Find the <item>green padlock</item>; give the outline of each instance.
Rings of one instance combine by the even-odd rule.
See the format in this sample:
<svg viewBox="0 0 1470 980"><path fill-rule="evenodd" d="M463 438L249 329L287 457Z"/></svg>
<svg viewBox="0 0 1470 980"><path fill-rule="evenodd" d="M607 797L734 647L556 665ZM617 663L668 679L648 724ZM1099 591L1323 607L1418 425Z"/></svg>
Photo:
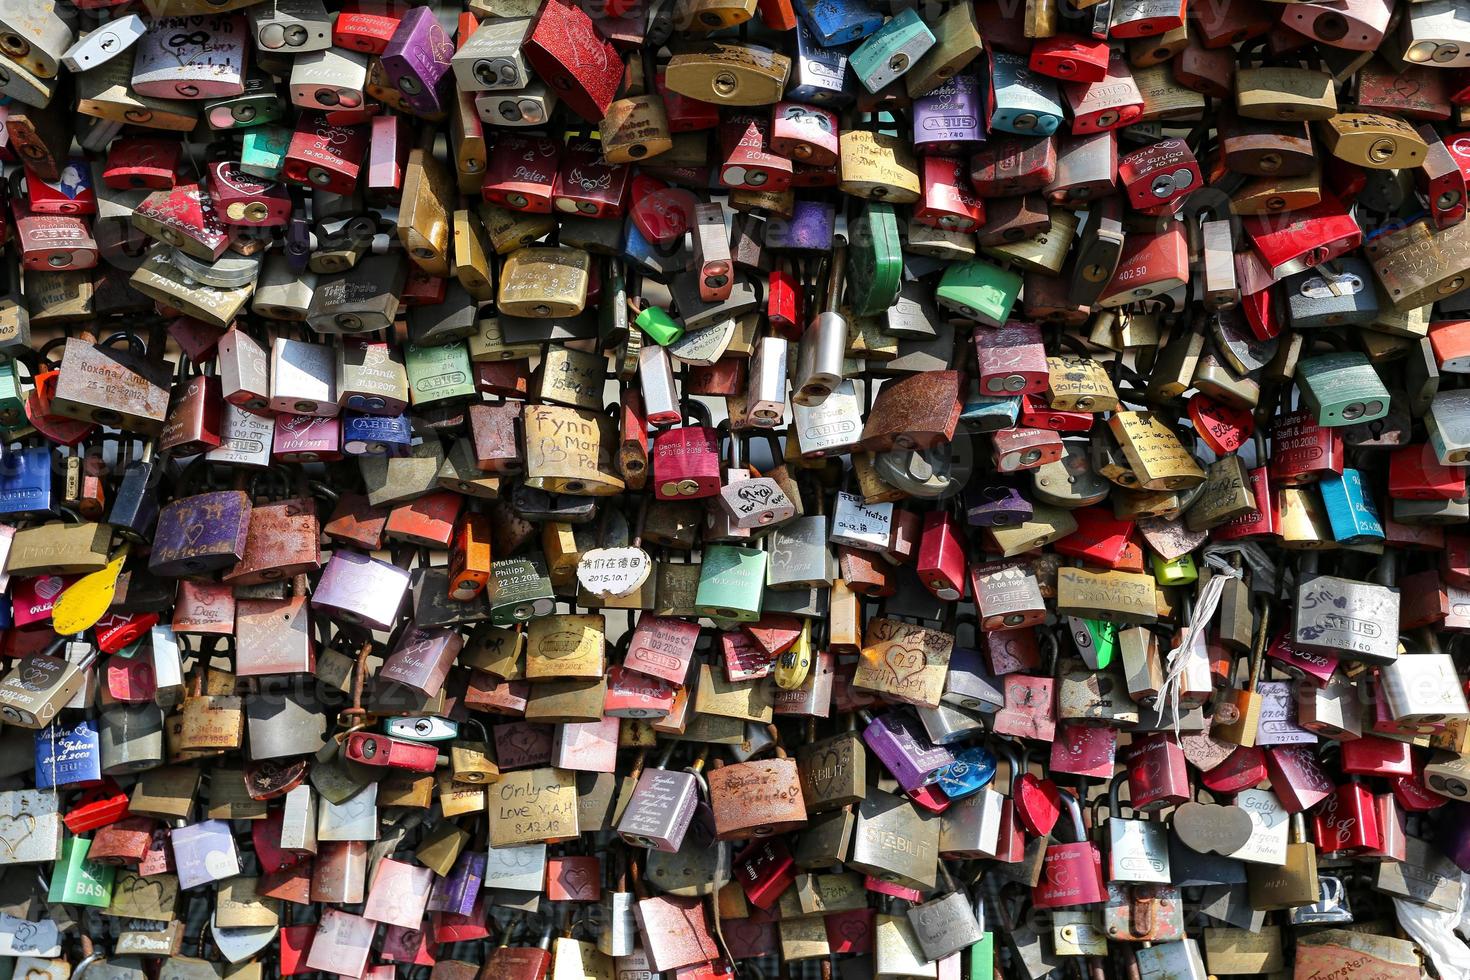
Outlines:
<svg viewBox="0 0 1470 980"><path fill-rule="evenodd" d="M973 944L966 950L966 977L970 980L988 980L994 976L994 933L986 931L980 941Z"/></svg>
<svg viewBox="0 0 1470 980"><path fill-rule="evenodd" d="M1111 664L1117 644L1117 636L1118 628L1116 623L1098 620L1086 619L1085 623L1092 640L1093 646L1096 652L1096 669L1105 669Z"/></svg>
<svg viewBox="0 0 1470 980"><path fill-rule="evenodd" d="M1296 379L1304 403L1322 427L1337 427L1369 422L1385 417L1390 411L1390 394L1365 354L1355 351L1341 351L1303 358L1297 366Z"/></svg>
<svg viewBox="0 0 1470 980"><path fill-rule="evenodd" d="M991 326L1003 326L1009 317L1022 285L1022 277L1017 273L986 262L973 261L951 265L945 271L936 290L936 301L942 307L961 316Z"/></svg>
<svg viewBox="0 0 1470 980"><path fill-rule="evenodd" d="M447 345L422 347L411 344L405 345L405 366L409 384L411 403L417 406L452 400L473 398L477 392L467 343L462 340Z"/></svg>
<svg viewBox="0 0 1470 980"><path fill-rule="evenodd" d="M854 316L875 316L885 313L897 299L902 280L903 264L898 222L893 206L885 203L866 202L849 225L851 238L848 255L849 303Z"/></svg>
<svg viewBox="0 0 1470 980"><path fill-rule="evenodd" d="M1160 586L1174 586L1191 584L1198 580L1198 570L1191 554L1186 554L1171 560L1166 560L1156 554L1151 554L1151 561L1154 577Z"/></svg>
<svg viewBox="0 0 1470 980"><path fill-rule="evenodd" d="M684 336L685 330L671 315L661 308L654 306L649 306L641 311L635 319L635 325L646 335L660 346L666 346L678 341Z"/></svg>
<svg viewBox="0 0 1470 980"><path fill-rule="evenodd" d="M490 579L486 587L492 625L511 626L538 617L549 615L555 610L555 594L544 559L540 554L493 560L491 564Z"/></svg>
<svg viewBox="0 0 1470 980"><path fill-rule="evenodd" d="M116 867L87 860L92 840L84 838L68 837L63 842L62 858L57 864L51 877L47 900L53 903L71 904L105 908L111 904Z"/></svg>
<svg viewBox="0 0 1470 980"><path fill-rule="evenodd" d="M705 548L696 595L697 615L740 622L751 622L760 619L763 593L767 572L767 553L757 548L745 548L728 545L710 545Z"/></svg>

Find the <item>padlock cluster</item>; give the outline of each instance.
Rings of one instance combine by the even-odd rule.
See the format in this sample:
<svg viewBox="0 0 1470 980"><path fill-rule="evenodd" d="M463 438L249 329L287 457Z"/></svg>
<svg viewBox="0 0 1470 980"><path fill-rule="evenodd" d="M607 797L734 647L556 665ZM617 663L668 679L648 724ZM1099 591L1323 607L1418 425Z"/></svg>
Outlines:
<svg viewBox="0 0 1470 980"><path fill-rule="evenodd" d="M1464 980L1470 953L1457 933L1470 864L1470 383L1470 15L1463 0L464 0L13 0L0 5L0 152L8 193L0 293L0 974L42 980L265 980L286 976L432 980L793 980L1287 977Z"/></svg>

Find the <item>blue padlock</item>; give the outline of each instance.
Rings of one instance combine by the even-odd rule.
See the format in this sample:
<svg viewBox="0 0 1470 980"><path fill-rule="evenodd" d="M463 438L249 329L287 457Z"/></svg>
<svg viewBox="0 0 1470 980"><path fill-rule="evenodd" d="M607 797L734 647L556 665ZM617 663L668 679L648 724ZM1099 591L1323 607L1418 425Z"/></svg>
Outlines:
<svg viewBox="0 0 1470 980"><path fill-rule="evenodd" d="M379 416L348 412L343 412L342 449L345 454L351 456L376 456L397 457L406 455L409 451L412 440L411 426L406 415L388 416Z"/></svg>
<svg viewBox="0 0 1470 980"><path fill-rule="evenodd" d="M810 29L820 44L829 47L857 42L876 32L884 23L884 16L858 0L803 0L798 6L798 12L802 20Z"/></svg>
<svg viewBox="0 0 1470 980"><path fill-rule="evenodd" d="M83 719L72 725L54 723L34 733L36 788L41 789L98 782L102 777L100 739L97 724L94 720Z"/></svg>
<svg viewBox="0 0 1470 980"><path fill-rule="evenodd" d="M51 449L46 446L36 446L14 451L5 451L0 463L0 517L50 510L51 504L52 479Z"/></svg>
<svg viewBox="0 0 1470 980"><path fill-rule="evenodd" d="M952 800L961 798L974 794L991 782L996 772L996 761L994 756L986 747L973 745L955 752L953 761L941 767L936 774L937 784L946 797Z"/></svg>

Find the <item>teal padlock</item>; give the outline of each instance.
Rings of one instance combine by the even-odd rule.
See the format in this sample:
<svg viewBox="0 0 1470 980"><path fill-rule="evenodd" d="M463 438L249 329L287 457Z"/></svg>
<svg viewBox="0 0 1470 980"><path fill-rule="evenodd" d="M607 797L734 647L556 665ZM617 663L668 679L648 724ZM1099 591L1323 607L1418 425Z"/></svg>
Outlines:
<svg viewBox="0 0 1470 980"><path fill-rule="evenodd" d="M48 902L106 908L111 904L116 867L89 860L88 855L92 840L68 836L63 842L62 855L52 873L47 898Z"/></svg>
<svg viewBox="0 0 1470 980"><path fill-rule="evenodd" d="M849 56L849 64L857 78L869 92L876 93L902 76L936 43L935 36L914 8L906 8L886 22L883 27L863 41Z"/></svg>
<svg viewBox="0 0 1470 980"><path fill-rule="evenodd" d="M656 306L649 306L641 311L633 322L643 333L660 346L667 346L681 339L685 332L684 327L666 311Z"/></svg>
<svg viewBox="0 0 1470 980"><path fill-rule="evenodd" d="M850 239L848 254L849 301L854 316L875 316L885 313L897 299L902 279L903 263L898 221L893 206L879 202L867 202L849 225Z"/></svg>
<svg viewBox="0 0 1470 980"><path fill-rule="evenodd" d="M986 396L978 393L978 384L972 383L970 394L963 403L959 424L960 430L974 434L981 434L1015 427L1018 421L1021 401L1020 396Z"/></svg>
<svg viewBox="0 0 1470 980"><path fill-rule="evenodd" d="M25 421L24 400L15 360L0 361L0 425L9 426L17 426Z"/></svg>
<svg viewBox="0 0 1470 980"><path fill-rule="evenodd" d="M292 136L292 129L277 125L265 125L244 130L242 139L240 169L249 174L269 180L277 180L280 175Z"/></svg>
<svg viewBox="0 0 1470 980"><path fill-rule="evenodd" d="M761 615L762 598L767 575L768 554L757 548L746 548L730 545L708 545L705 551L696 593L696 609L699 616L742 622L757 621Z"/></svg>
<svg viewBox="0 0 1470 980"><path fill-rule="evenodd" d="M1355 351L1343 351L1317 355L1301 359L1297 367L1296 378L1302 400L1322 427L1335 427L1369 422L1385 417L1390 411L1390 394L1365 354Z"/></svg>
<svg viewBox="0 0 1470 980"><path fill-rule="evenodd" d="M990 980L994 975L994 932L986 931L980 941L973 944L966 950L965 957L966 968L965 977L969 980Z"/></svg>
<svg viewBox="0 0 1470 980"><path fill-rule="evenodd" d="M1364 480L1362 470L1346 467L1341 474L1330 474L1320 480L1319 487L1334 538L1339 544L1348 545L1365 544L1384 541L1385 534L1374 500Z"/></svg>
<svg viewBox="0 0 1470 980"><path fill-rule="evenodd" d="M1020 274L986 262L972 261L950 265L945 271L936 290L936 301L943 308L963 317L991 326L1002 326L1007 320L1021 289L1022 279Z"/></svg>
<svg viewBox="0 0 1470 980"><path fill-rule="evenodd" d="M1192 556L1188 554L1167 561L1157 554L1151 554L1151 561L1154 577L1160 586L1174 586L1192 584L1198 580L1198 570Z"/></svg>
<svg viewBox="0 0 1470 980"><path fill-rule="evenodd" d="M405 345L405 367L408 380L411 401L415 406L475 397L477 391L467 343L462 340L441 346Z"/></svg>

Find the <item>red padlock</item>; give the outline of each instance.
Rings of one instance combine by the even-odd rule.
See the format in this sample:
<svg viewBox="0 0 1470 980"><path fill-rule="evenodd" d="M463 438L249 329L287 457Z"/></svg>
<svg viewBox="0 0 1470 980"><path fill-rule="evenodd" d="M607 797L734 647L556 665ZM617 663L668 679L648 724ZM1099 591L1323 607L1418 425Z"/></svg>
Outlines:
<svg viewBox="0 0 1470 980"><path fill-rule="evenodd" d="M1189 277L1187 244L1181 222L1174 220L1156 232L1133 232L1126 237L1118 265L1109 284L1103 290L1098 304L1104 307L1121 306L1170 292L1188 282Z"/></svg>
<svg viewBox="0 0 1470 980"><path fill-rule="evenodd" d="M923 518L923 525L915 568L917 575L926 588L938 598L947 602L959 602L966 596L967 585L965 541L960 526L953 514L946 510L927 512Z"/></svg>
<svg viewBox="0 0 1470 980"><path fill-rule="evenodd" d="M982 197L1011 197L1041 191L1056 178L1057 152L1054 140L1049 136L1032 137L991 134L982 148L976 151L970 159L970 172L973 189Z"/></svg>
<svg viewBox="0 0 1470 980"><path fill-rule="evenodd" d="M176 184L182 155L182 145L178 140L150 137L133 137L116 140L109 146L106 163L102 171L102 178L107 187L118 190L139 189L170 189Z"/></svg>
<svg viewBox="0 0 1470 980"><path fill-rule="evenodd" d="M1312 808L1333 793L1334 785L1317 757L1313 746L1304 745L1270 746L1266 751L1266 765L1271 788L1288 813L1300 813Z"/></svg>
<svg viewBox="0 0 1470 980"><path fill-rule="evenodd" d="M1318 204L1285 215L1250 215L1242 218L1242 229L1257 254L1265 263L1276 279L1320 265L1359 247L1362 240L1362 232L1355 219L1332 192L1324 191Z"/></svg>
<svg viewBox="0 0 1470 980"><path fill-rule="evenodd" d="M352 194L358 183L362 163L370 141L370 126L363 124L331 124L322 113L303 112L300 116L288 148L282 172L286 180L316 189L346 195Z"/></svg>
<svg viewBox="0 0 1470 980"><path fill-rule="evenodd" d="M1388 777L1411 776L1415 771L1411 749L1408 743L1370 735L1340 743L1340 762L1342 771L1349 774Z"/></svg>
<svg viewBox="0 0 1470 980"><path fill-rule="evenodd" d="M407 8L396 3L370 0L344 0L341 11L333 24L333 46L374 55L382 53L397 30L402 16Z"/></svg>
<svg viewBox="0 0 1470 980"><path fill-rule="evenodd" d="M1338 787L1313 814L1315 837L1319 852L1323 854L1356 854L1380 849L1382 841L1378 826L1376 801L1372 792L1355 779Z"/></svg>
<svg viewBox="0 0 1470 980"><path fill-rule="evenodd" d="M1192 149L1182 139L1168 138L1132 151L1119 158L1117 172L1133 208L1145 214L1163 215L1172 213L1179 202L1202 186L1203 182L1198 162Z"/></svg>
<svg viewBox="0 0 1470 980"><path fill-rule="evenodd" d="M534 213L550 213L563 147L556 139L509 134L500 136L490 157L481 190L484 201L512 210Z"/></svg>
<svg viewBox="0 0 1470 980"><path fill-rule="evenodd" d="M1077 524L1077 530L1057 541L1054 546L1057 553L1080 559L1085 563L1113 567L1122 559L1136 525L1132 519L1115 517L1111 507L1085 507L1072 512Z"/></svg>
<svg viewBox="0 0 1470 980"><path fill-rule="evenodd" d="M1170 732L1150 732L1134 740L1129 756L1127 773L1133 810L1142 812L1186 802L1192 795L1184 754L1181 746Z"/></svg>
<svg viewBox="0 0 1470 980"><path fill-rule="evenodd" d="M1210 791L1219 794L1233 794L1256 786L1268 778L1265 750L1259 747L1241 747L1236 748L1219 766L1201 774L1201 782Z"/></svg>
<svg viewBox="0 0 1470 980"><path fill-rule="evenodd" d="M92 171L86 160L72 157L64 163L59 179L49 180L41 177L29 169L25 169L25 188L31 212L40 215L65 215L88 216L96 214L97 208L95 191L92 185Z"/></svg>
<svg viewBox="0 0 1470 980"><path fill-rule="evenodd" d="M782 101L772 107L769 151L799 163L820 168L830 167L838 162L839 144L839 122L835 113L820 107Z"/></svg>
<svg viewBox="0 0 1470 980"><path fill-rule="evenodd" d="M964 166L957 158L929 155L921 158L921 199L914 207L913 218L921 224L950 231L967 232L973 231L985 222L985 202L974 193Z"/></svg>
<svg viewBox="0 0 1470 980"><path fill-rule="evenodd" d="M979 387L982 394L993 397L1039 393L1047 391L1050 377L1040 326L1016 319L998 327L976 326L974 332Z"/></svg>
<svg viewBox="0 0 1470 980"><path fill-rule="evenodd" d="M381 734L363 731L349 733L345 742L345 756L352 761L372 766L398 768L416 772L434 772L439 751L434 744L392 738Z"/></svg>
<svg viewBox="0 0 1470 980"><path fill-rule="evenodd" d="M1466 491L1466 474L1464 468L1444 466L1431 445L1425 443L1401 447L1390 452L1388 485L1389 497L1399 499L1424 500L1453 500L1464 496Z"/></svg>
<svg viewBox="0 0 1470 980"><path fill-rule="evenodd" d="M697 424L668 429L658 433L653 440L652 449L655 497L660 500L698 499L717 495L722 484L717 432L711 426Z"/></svg>
<svg viewBox="0 0 1470 980"><path fill-rule="evenodd" d="M1344 463L1344 448L1339 428L1320 426L1311 412L1299 410L1278 417L1272 432L1272 451L1269 464L1272 487L1307 485L1329 475L1341 475Z"/></svg>
<svg viewBox="0 0 1470 980"><path fill-rule="evenodd" d="M210 177L208 187L219 221L224 224L263 227L284 227L290 220L292 209L291 197L285 185L257 177L242 170L237 162L226 161L209 164Z"/></svg>
<svg viewBox="0 0 1470 980"><path fill-rule="evenodd" d="M750 903L761 909L770 909L795 880L797 870L793 856L782 840L768 839L753 842L737 855L732 866L732 872Z"/></svg>
<svg viewBox="0 0 1470 980"><path fill-rule="evenodd" d="M1034 909L1068 908L1102 903L1107 897L1101 866L1101 853L1097 844L1088 838L1076 798L1070 791L1063 791L1062 800L1069 813L1071 832L1076 840L1064 843L1050 842L1046 849L1040 879L1032 890L1032 901Z"/></svg>
<svg viewBox="0 0 1470 980"><path fill-rule="evenodd" d="M627 165L607 163L603 158L600 144L592 140L575 139L568 142L560 162L552 194L554 208L559 212L601 219L620 219L625 213L630 182L630 169Z"/></svg>
<svg viewBox="0 0 1470 980"><path fill-rule="evenodd" d="M1029 68L1037 73L1069 82L1102 82L1108 75L1109 47L1104 41L1070 34L1059 34L1048 38L1033 41L1030 53Z"/></svg>
<svg viewBox="0 0 1470 980"><path fill-rule="evenodd" d="M1076 134L1094 133L1113 130L1128 126L1140 120L1144 111L1144 101L1121 49L1111 49L1106 78L1096 82L1071 82L1062 84L1072 114L1071 133Z"/></svg>
<svg viewBox="0 0 1470 980"><path fill-rule="evenodd" d="M767 286L767 321L773 332L789 340L798 340L804 331L803 302L804 288L785 262L771 269Z"/></svg>
<svg viewBox="0 0 1470 980"><path fill-rule="evenodd" d="M735 189L749 189L779 194L790 188L793 170L792 161L771 151L769 147L770 123L765 117L749 114L738 114L725 119L719 129L721 151L720 182L723 186Z"/></svg>
<svg viewBox="0 0 1470 980"><path fill-rule="evenodd" d="M1020 409L1018 421L1019 426L1062 432L1086 432L1092 428L1098 418L1091 413L1076 411L1055 409L1049 406L1040 394L1022 394L1020 398Z"/></svg>

